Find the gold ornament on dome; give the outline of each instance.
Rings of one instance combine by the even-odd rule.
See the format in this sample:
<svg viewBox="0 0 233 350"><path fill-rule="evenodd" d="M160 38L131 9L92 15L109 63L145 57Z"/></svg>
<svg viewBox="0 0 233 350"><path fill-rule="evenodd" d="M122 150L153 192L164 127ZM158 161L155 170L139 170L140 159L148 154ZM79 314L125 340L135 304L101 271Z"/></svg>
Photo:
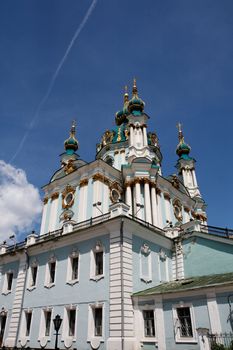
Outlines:
<svg viewBox="0 0 233 350"><path fill-rule="evenodd" d="M106 130L106 131L102 137L102 140L101 141L103 146L106 146L107 144L112 142L114 135L112 131L108 130Z"/></svg>
<svg viewBox="0 0 233 350"><path fill-rule="evenodd" d="M76 170L76 165L75 167L74 162L71 158L64 167L64 170L66 174L69 174Z"/></svg>
<svg viewBox="0 0 233 350"><path fill-rule="evenodd" d="M125 128L124 133L126 140L130 139L129 138L130 131L127 129L126 130Z"/></svg>
<svg viewBox="0 0 233 350"><path fill-rule="evenodd" d="M74 198L75 188L69 185L67 185L65 189L62 193L62 208L65 209L70 208L74 203Z"/></svg>
<svg viewBox="0 0 233 350"><path fill-rule="evenodd" d="M179 189L180 184L177 176L174 174L172 177L171 184L172 182L173 187L176 187L174 188Z"/></svg>
<svg viewBox="0 0 233 350"><path fill-rule="evenodd" d="M181 222L183 220L182 211L182 206L179 200L174 200L173 202L174 214L177 220Z"/></svg>

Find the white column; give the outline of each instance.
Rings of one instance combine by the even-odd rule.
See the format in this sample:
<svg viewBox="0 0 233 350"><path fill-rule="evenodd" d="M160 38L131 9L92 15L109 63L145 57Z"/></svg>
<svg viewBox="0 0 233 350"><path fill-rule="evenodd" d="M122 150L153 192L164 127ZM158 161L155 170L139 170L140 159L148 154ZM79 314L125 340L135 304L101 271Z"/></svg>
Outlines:
<svg viewBox="0 0 233 350"><path fill-rule="evenodd" d="M156 195L157 199L157 215L158 227L162 228L163 226L162 210L161 205L162 205L161 202L161 192L158 188L157 191Z"/></svg>
<svg viewBox="0 0 233 350"><path fill-rule="evenodd" d="M165 339L166 339L165 332L164 315L163 308L162 297L161 296L157 296L155 299L155 316L157 327L158 350L166 350L166 343Z"/></svg>
<svg viewBox="0 0 233 350"><path fill-rule="evenodd" d="M88 184L88 180L86 179L84 179L80 181L80 186L78 204L78 222L85 221L87 218L87 202Z"/></svg>
<svg viewBox="0 0 233 350"><path fill-rule="evenodd" d="M48 207L48 199L46 199L48 198L44 199L44 203L42 216L41 227L40 231L40 235L43 235L45 232L45 226L47 213Z"/></svg>
<svg viewBox="0 0 233 350"><path fill-rule="evenodd" d="M126 182L126 204L129 205L130 209L129 210L129 214L132 214L132 192L130 182Z"/></svg>
<svg viewBox="0 0 233 350"><path fill-rule="evenodd" d="M149 179L144 179L144 196L145 214L145 218L146 222L150 223L150 224L152 223L151 210L151 205L150 190L149 183L150 183Z"/></svg>
<svg viewBox="0 0 233 350"><path fill-rule="evenodd" d="M59 194L54 194L51 199L52 202L51 203L50 220L49 223L49 231L51 232L55 230L56 228L56 224L58 212Z"/></svg>
<svg viewBox="0 0 233 350"><path fill-rule="evenodd" d="M130 146L133 146L134 142L134 133L133 135L134 132L133 125L130 125Z"/></svg>
<svg viewBox="0 0 233 350"><path fill-rule="evenodd" d="M120 158L120 162L121 164L119 165L125 164L125 150L121 150L120 153L121 157Z"/></svg>
<svg viewBox="0 0 233 350"><path fill-rule="evenodd" d="M170 222L171 220L171 209L170 198L168 194L164 194L165 205L166 219L167 220Z"/></svg>
<svg viewBox="0 0 233 350"><path fill-rule="evenodd" d="M152 217L153 221L152 221L154 226L158 227L159 225L158 221L157 204L156 193L155 184L153 184L151 188L151 195L152 211Z"/></svg>
<svg viewBox="0 0 233 350"><path fill-rule="evenodd" d="M143 143L144 146L148 146L147 134L147 130L146 126L143 126L143 140L144 138Z"/></svg>
<svg viewBox="0 0 233 350"><path fill-rule="evenodd" d="M101 182L98 180L94 180L93 187L93 200L92 204L96 205L94 207L93 205L92 217L100 216L101 214L100 210L102 210L101 207L101 205L97 206L97 203L100 202L102 203L102 198L100 196L100 188Z"/></svg>
<svg viewBox="0 0 233 350"><path fill-rule="evenodd" d="M104 214L108 212L109 210L109 188L107 184L105 183L101 186L103 186L103 195L102 202L103 212Z"/></svg>
<svg viewBox="0 0 233 350"><path fill-rule="evenodd" d="M135 204L136 210L135 215L139 218L141 219L142 215L141 212L141 208L136 204L140 204L141 206L141 192L140 183L139 179L135 179ZM137 216L136 214L137 212Z"/></svg>
<svg viewBox="0 0 233 350"><path fill-rule="evenodd" d="M196 170L192 169L192 172L194 184L195 187L198 187L196 176L195 171Z"/></svg>
<svg viewBox="0 0 233 350"><path fill-rule="evenodd" d="M184 223L186 223L190 221L190 216L188 211L187 210L186 211L184 207Z"/></svg>
<svg viewBox="0 0 233 350"><path fill-rule="evenodd" d="M211 329L211 333L218 333L218 334L222 332L220 319L218 307L216 299L216 295L215 292L210 292L206 294L207 298L207 304L210 322Z"/></svg>

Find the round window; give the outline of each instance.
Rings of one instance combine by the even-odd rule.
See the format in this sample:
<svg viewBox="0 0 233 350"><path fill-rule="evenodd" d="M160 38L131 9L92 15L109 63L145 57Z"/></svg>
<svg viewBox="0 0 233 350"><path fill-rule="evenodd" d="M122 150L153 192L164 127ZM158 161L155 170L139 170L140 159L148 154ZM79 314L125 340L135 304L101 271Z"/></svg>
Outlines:
<svg viewBox="0 0 233 350"><path fill-rule="evenodd" d="M120 193L115 189L112 189L111 194L111 198L114 203L118 201L119 201L120 197Z"/></svg>
<svg viewBox="0 0 233 350"><path fill-rule="evenodd" d="M70 206L72 205L74 200L74 196L72 192L68 192L70 193L67 193L64 199L64 203L66 206Z"/></svg>

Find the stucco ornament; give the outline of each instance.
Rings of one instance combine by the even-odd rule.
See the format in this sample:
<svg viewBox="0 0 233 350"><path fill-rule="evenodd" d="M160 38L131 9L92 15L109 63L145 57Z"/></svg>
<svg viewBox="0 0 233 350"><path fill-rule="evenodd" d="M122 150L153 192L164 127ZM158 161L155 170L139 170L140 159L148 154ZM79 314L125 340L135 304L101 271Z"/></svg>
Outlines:
<svg viewBox="0 0 233 350"><path fill-rule="evenodd" d="M167 255L163 249L161 248L159 252L159 256L161 261L165 261L167 259Z"/></svg>
<svg viewBox="0 0 233 350"><path fill-rule="evenodd" d="M179 200L174 200L173 205L174 210L174 214L177 220L181 222L183 220L182 211L182 206Z"/></svg>
<svg viewBox="0 0 233 350"><path fill-rule="evenodd" d="M62 208L65 209L70 208L74 203L74 198L75 188L69 185L67 185L65 189L62 193Z"/></svg>
<svg viewBox="0 0 233 350"><path fill-rule="evenodd" d="M102 241L97 241L94 248L95 248L95 251L100 251L103 247L102 243L100 242Z"/></svg>
<svg viewBox="0 0 233 350"><path fill-rule="evenodd" d="M141 248L141 253L143 253L145 255L149 255L151 251L149 245L146 243L144 243Z"/></svg>

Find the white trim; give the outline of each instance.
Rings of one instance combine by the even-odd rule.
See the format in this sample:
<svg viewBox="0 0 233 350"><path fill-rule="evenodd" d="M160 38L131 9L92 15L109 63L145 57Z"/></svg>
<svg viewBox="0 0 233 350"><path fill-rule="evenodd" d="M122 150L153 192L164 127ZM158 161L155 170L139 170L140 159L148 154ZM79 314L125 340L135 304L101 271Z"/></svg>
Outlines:
<svg viewBox="0 0 233 350"><path fill-rule="evenodd" d="M209 292L206 294L207 300L207 305L210 323L212 333L218 333L218 334L222 333L221 323L219 313L218 305L216 300L216 296L215 292Z"/></svg>
<svg viewBox="0 0 233 350"><path fill-rule="evenodd" d="M67 272L66 283L70 285L73 285L79 282L80 266L80 255L78 251L79 250L73 250L69 256L68 255L67 268ZM72 272L73 274L72 267L72 262L74 258L78 258L78 275L76 279L72 279Z"/></svg>
<svg viewBox="0 0 233 350"><path fill-rule="evenodd" d="M151 255L151 251L149 247L145 242L141 247L140 250L139 255L140 273L140 278L143 282L148 283L150 283L152 280L152 272ZM142 268L143 259L146 259L146 263L148 272L148 274L143 274L143 266Z"/></svg>
<svg viewBox="0 0 233 350"><path fill-rule="evenodd" d="M194 314L194 309L192 304L190 303L183 303L182 301L178 304L174 304L172 307L173 319L174 325L174 329L175 339L176 343L198 343L198 339L196 329ZM193 336L191 337L182 337L180 334L180 329L178 316L177 311L178 308L189 308L190 312L191 323Z"/></svg>
<svg viewBox="0 0 233 350"><path fill-rule="evenodd" d="M23 310L23 314L21 326L20 333L19 342L20 342L22 347L26 346L26 344L30 339L31 332L33 319L33 310L29 308L30 309L25 309ZM28 336L26 333L27 331L26 322L26 314L30 314L31 312L31 319L29 332Z"/></svg>
<svg viewBox="0 0 233 350"><path fill-rule="evenodd" d="M57 273L57 260L55 256L56 255L52 255L49 259L46 265L46 269L45 278L44 287L49 288L51 288L56 285L55 284ZM51 277L50 272L50 265L51 263L55 263L55 273L54 280L52 283L50 280Z"/></svg>
<svg viewBox="0 0 233 350"><path fill-rule="evenodd" d="M36 288L38 279L39 264L37 260L35 259L31 264L29 267L29 270L27 284L27 290L31 291ZM34 268L37 267L37 272L35 284L36 285L32 285L32 280L33 282L32 275L32 268Z"/></svg>
<svg viewBox="0 0 233 350"><path fill-rule="evenodd" d="M90 279L96 281L96 282L103 278L104 278L105 272L105 248L101 241L97 241L94 247L91 249L90 254ZM96 267L95 254L102 252L103 254L103 273L99 275L96 275Z"/></svg>
<svg viewBox="0 0 233 350"><path fill-rule="evenodd" d="M2 292L3 295L7 295L12 292L13 285L14 279L14 270L10 269L9 270L5 272L4 277L3 287ZM11 273L13 275L12 278L11 287L12 288L8 289L8 277Z"/></svg>
<svg viewBox="0 0 233 350"><path fill-rule="evenodd" d="M93 304L89 304L88 317L88 333L87 342L91 342L100 343L105 341L104 335L105 333L105 303L103 302L97 302ZM102 308L102 335L100 336L95 336L95 329L94 310L97 308Z"/></svg>
<svg viewBox="0 0 233 350"><path fill-rule="evenodd" d="M53 308L51 307L46 307L41 310L41 318L40 323L39 334L38 341L50 341L51 339L51 334L53 326L52 324L53 320ZM45 314L50 311L51 312L51 316L50 329L49 335L47 335L45 334L46 330L46 321Z"/></svg>
<svg viewBox="0 0 233 350"><path fill-rule="evenodd" d="M77 339L77 325L78 309L77 305L71 304L70 305L66 305L64 308L63 322L62 331L62 336L61 341L64 342L65 347L67 348L71 347L72 343L76 341ZM69 311L71 310L75 310L75 331L73 336L71 335L69 335Z"/></svg>
<svg viewBox="0 0 233 350"><path fill-rule="evenodd" d="M138 309L139 311L136 315L136 319L137 333L137 337L140 342L144 342L144 343L148 342L157 343L157 325L155 311L155 305L143 304L145 305L138 305ZM153 312L154 320L154 324L155 336L153 337L146 337L145 334L145 326L144 322L143 311L149 311L152 310Z"/></svg>

